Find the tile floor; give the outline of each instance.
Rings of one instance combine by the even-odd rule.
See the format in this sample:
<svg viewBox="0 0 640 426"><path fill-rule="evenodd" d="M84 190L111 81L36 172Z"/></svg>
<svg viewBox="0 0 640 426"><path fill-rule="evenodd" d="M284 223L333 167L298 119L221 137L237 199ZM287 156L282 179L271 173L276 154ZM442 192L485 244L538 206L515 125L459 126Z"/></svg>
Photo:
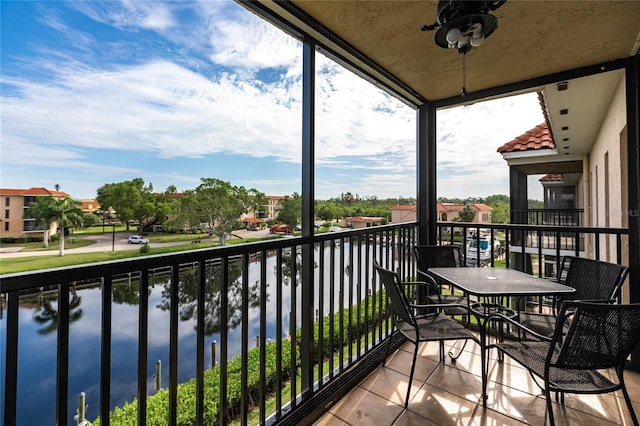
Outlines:
<svg viewBox="0 0 640 426"><path fill-rule="evenodd" d="M544 396L525 369L507 359L503 364L495 361L496 350L492 350L489 374L487 408L483 409L481 401L480 352L479 347L470 341L455 365L447 358L446 364L438 364L438 343L421 343L408 408L403 409L414 346L410 342L390 356L385 367L380 366L344 398L334 405L315 425L374 425L378 426L431 425L543 425L550 423L546 419L546 406ZM554 403L554 414L557 425L631 425L632 423L621 392L601 395L566 395L564 407ZM626 370L625 379L636 413L640 416L640 373Z"/></svg>

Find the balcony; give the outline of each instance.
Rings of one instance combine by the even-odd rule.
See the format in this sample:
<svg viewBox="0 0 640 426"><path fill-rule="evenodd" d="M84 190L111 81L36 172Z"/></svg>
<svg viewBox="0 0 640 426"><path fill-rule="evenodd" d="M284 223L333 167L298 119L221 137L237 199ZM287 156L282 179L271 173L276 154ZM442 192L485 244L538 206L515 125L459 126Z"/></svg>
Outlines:
<svg viewBox="0 0 640 426"><path fill-rule="evenodd" d="M84 392L89 404L88 420L100 417L102 424L119 424L121 417L114 409L134 400L126 412L140 424L152 424L160 411L163 424L203 423L236 421L242 424L297 424L315 417L331 405L337 416L348 419L344 411L366 406L362 402L332 405L350 390L357 400L365 394L380 402L379 396L364 392L362 381L378 387L385 379L393 382L382 395L392 400L402 394L402 369L404 350L394 355L389 369L378 368L391 330L388 305L371 265L374 258L406 279L416 276L416 265L411 250L417 239L415 222L186 252L3 276L1 293L3 305L1 325L7 342L3 347L4 425L21 424L33 415L36 406L45 416L44 423L72 424L79 394ZM456 366L437 367L425 358L423 373L435 369L426 382L436 380L446 369L467 382L469 388L449 388L432 393L416 390L416 402L432 397L431 402L445 405L439 394L460 402L459 408L437 408L450 419L489 415L475 408L477 349L472 348ZM550 232L548 227L525 225L481 225L489 228L492 238L500 234L509 242L519 233ZM626 230L574 229L585 240L608 238L620 247L626 238ZM491 408L515 417L522 399L504 394L498 385L490 391L500 397ZM47 319L37 323L50 335L48 346L35 346L27 341L34 332L31 320L37 316ZM509 243L499 261L512 268L523 253L511 253ZM164 399L152 401L157 392L150 383L155 375L161 377ZM546 274L554 272L536 261L534 273ZM47 363L33 363L34 352L46 355ZM156 360L163 357L164 373L153 369ZM192 393L178 385L190 380ZM40 372L33 383L27 383L34 370ZM413 404L404 415L423 409ZM121 336L127 336L127 350L122 350ZM388 413L403 411L394 403ZM166 347L156 358L159 341ZM217 348L214 356L209 349L214 339ZM184 392L194 397L191 403L185 402ZM125 393L121 374L130 385ZM452 242L441 232L442 244ZM125 321L125 310L134 315ZM218 366L210 373L213 358ZM395 337L395 348L403 344ZM122 374L123 361L129 368ZM456 223L463 227L480 226Z"/></svg>
<svg viewBox="0 0 640 426"><path fill-rule="evenodd" d="M497 363L494 350L490 363L487 409L483 409L480 397L481 385L479 348L475 345L469 345L456 363L438 364L438 343L424 343L420 350L408 408L403 408L414 345L408 344L389 357L385 367L379 366L343 398L327 409L326 413L314 425L398 425L521 424L540 425L545 424L546 407L544 397L525 369L507 359L502 363ZM583 424L587 425L632 424L621 392L605 395L567 395L564 408L554 403L554 412L557 424ZM624 376L636 413L640 406L640 372L628 371Z"/></svg>

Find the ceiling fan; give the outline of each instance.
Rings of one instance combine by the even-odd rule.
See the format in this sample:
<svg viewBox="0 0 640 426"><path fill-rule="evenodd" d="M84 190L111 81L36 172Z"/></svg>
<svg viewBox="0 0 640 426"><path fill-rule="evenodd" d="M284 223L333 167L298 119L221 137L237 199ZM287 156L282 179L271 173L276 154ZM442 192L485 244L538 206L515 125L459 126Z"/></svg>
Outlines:
<svg viewBox="0 0 640 426"><path fill-rule="evenodd" d="M497 0L491 1L481 0L473 1L451 0L439 0L437 8L436 22L430 25L424 25L420 30L425 31L436 31L434 39L438 46L448 49L455 49L463 55L463 79L462 96L467 95L466 86L465 55L474 47L480 46L484 41L488 37L494 32L498 25L497 18L489 13L505 4L507 0Z"/></svg>

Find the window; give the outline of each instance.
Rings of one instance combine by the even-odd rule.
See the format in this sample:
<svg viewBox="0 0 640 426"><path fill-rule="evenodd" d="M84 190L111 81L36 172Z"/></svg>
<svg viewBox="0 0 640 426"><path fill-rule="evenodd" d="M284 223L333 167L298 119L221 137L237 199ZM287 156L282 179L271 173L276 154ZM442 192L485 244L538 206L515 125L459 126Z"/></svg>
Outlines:
<svg viewBox="0 0 640 426"><path fill-rule="evenodd" d="M9 222L4 222L4 231L9 231Z"/></svg>
<svg viewBox="0 0 640 426"><path fill-rule="evenodd" d="M10 217L10 210L8 209L5 210L5 216L4 214L5 219L9 219Z"/></svg>
<svg viewBox="0 0 640 426"><path fill-rule="evenodd" d="M10 197L5 197L5 206L8 207L10 206Z"/></svg>
<svg viewBox="0 0 640 426"><path fill-rule="evenodd" d="M482 213L482 222L489 222L489 214L487 213Z"/></svg>

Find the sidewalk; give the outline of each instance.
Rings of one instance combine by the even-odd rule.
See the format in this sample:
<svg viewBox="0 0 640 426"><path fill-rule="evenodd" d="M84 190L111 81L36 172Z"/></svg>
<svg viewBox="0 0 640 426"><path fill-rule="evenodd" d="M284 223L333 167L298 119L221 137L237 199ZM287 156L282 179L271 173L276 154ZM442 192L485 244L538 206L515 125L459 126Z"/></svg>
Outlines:
<svg viewBox="0 0 640 426"><path fill-rule="evenodd" d="M127 240L128 236L136 233L132 232L117 232L115 236L109 233L85 236L73 236L75 240L86 239L96 240L95 244L78 248L74 248L72 243L66 240L64 250L65 254L96 252L105 252L115 250L134 250L139 248L139 245L129 244ZM49 250L44 250L21 252L24 247L18 246L4 247L0 248L0 258L8 258L38 256L56 255L60 252L58 242L49 243ZM243 229L235 231L227 239L236 237L245 238L264 238L270 235L268 229L253 231ZM149 243L151 247L166 247L186 244L189 242ZM218 241L216 236L206 236L207 241L211 239Z"/></svg>

